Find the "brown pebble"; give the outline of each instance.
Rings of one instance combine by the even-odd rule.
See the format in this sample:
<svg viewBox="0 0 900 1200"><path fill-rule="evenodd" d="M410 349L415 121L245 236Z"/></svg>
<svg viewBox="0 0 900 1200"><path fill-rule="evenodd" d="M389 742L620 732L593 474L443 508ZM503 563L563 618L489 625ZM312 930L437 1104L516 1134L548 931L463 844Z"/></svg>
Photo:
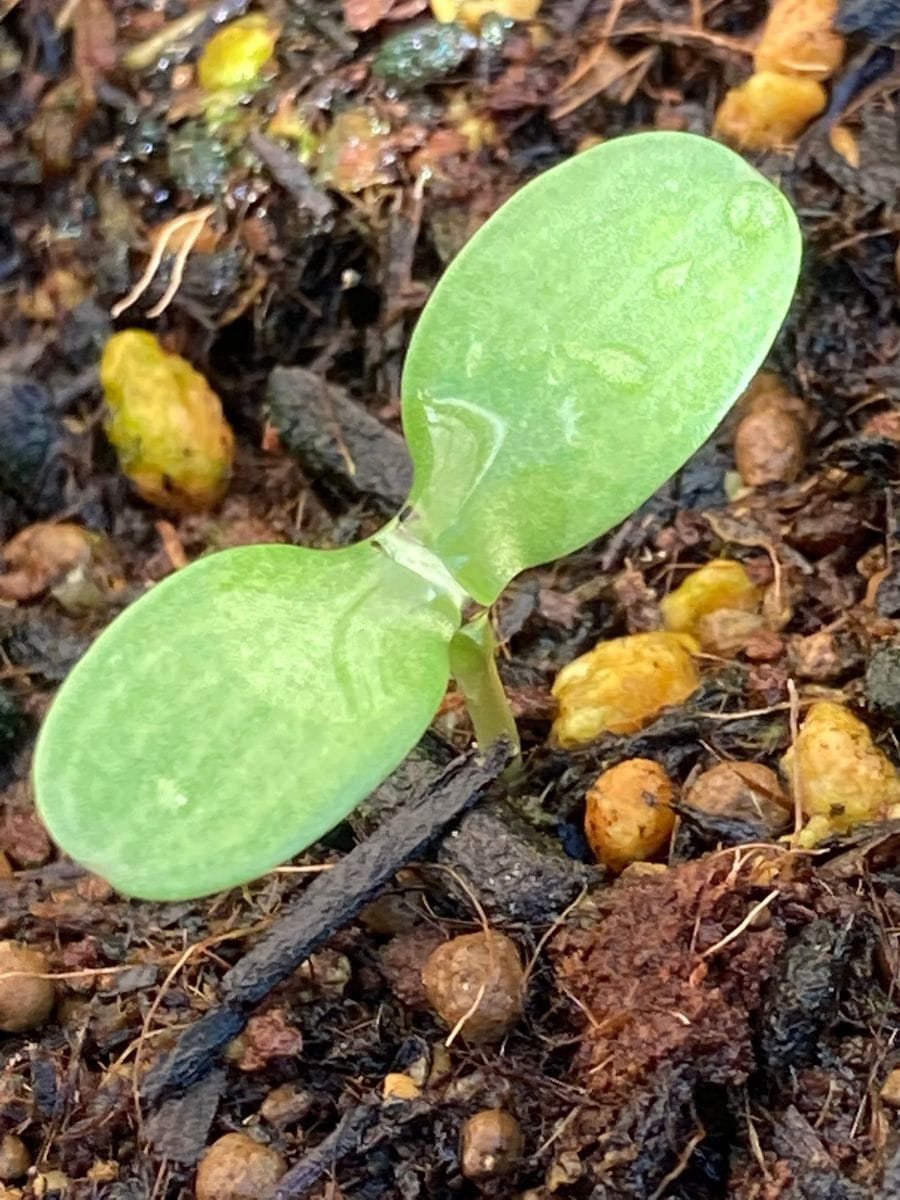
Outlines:
<svg viewBox="0 0 900 1200"><path fill-rule="evenodd" d="M888 1075L880 1091L880 1097L883 1102L893 1108L900 1108L900 1067L895 1067Z"/></svg>
<svg viewBox="0 0 900 1200"><path fill-rule="evenodd" d="M760 628L749 635L744 646L744 653L747 659L754 662L770 662L775 661L783 655L785 648L784 642L778 634L771 630Z"/></svg>
<svg viewBox="0 0 900 1200"><path fill-rule="evenodd" d="M822 683L836 682L843 675L861 662L860 650L849 641L839 639L835 633L823 630L806 636L798 636L791 639L789 645L789 660L793 676L799 679Z"/></svg>
<svg viewBox="0 0 900 1200"><path fill-rule="evenodd" d="M13 878L14 873L8 858L4 852L0 851L0 879L9 879Z"/></svg>
<svg viewBox="0 0 900 1200"><path fill-rule="evenodd" d="M33 868L44 865L51 857L52 847L46 830L39 820L33 808L25 809L12 807L7 809L0 820L0 842L10 860L20 869Z"/></svg>
<svg viewBox="0 0 900 1200"><path fill-rule="evenodd" d="M7 1134L0 1141L0 1181L6 1183L23 1177L27 1172L32 1162L30 1153L24 1142L17 1135Z"/></svg>
<svg viewBox="0 0 900 1200"><path fill-rule="evenodd" d="M709 814L757 823L761 822L773 833L779 833L787 827L791 818L789 804L775 772L762 764L751 762L733 762L719 764L700 774L686 793L685 802L693 808Z"/></svg>
<svg viewBox="0 0 900 1200"><path fill-rule="evenodd" d="M286 1164L279 1153L241 1133L229 1133L220 1138L206 1150L198 1166L195 1185L195 1200L257 1200L273 1187L285 1172Z"/></svg>
<svg viewBox="0 0 900 1200"><path fill-rule="evenodd" d="M516 945L510 938L496 931L458 936L444 943L432 952L422 969L422 979L429 1004L451 1030L464 1021L459 1035L470 1044L499 1041L506 1035L522 1013L524 975ZM482 997L472 1012L480 992Z"/></svg>
<svg viewBox="0 0 900 1200"><path fill-rule="evenodd" d="M321 999L340 1000L352 976L352 967L348 958L342 953L327 947L311 956L297 968L292 977L295 999L302 1003L310 1003Z"/></svg>
<svg viewBox="0 0 900 1200"><path fill-rule="evenodd" d="M900 410L892 409L875 414L867 420L861 431L861 436L869 438L882 438L888 440L900 442Z"/></svg>
<svg viewBox="0 0 900 1200"><path fill-rule="evenodd" d="M379 957L381 971L397 998L408 1008L427 1008L428 1002L423 981L423 969L431 953L444 942L440 932L432 926L423 925L407 933L399 934L380 950Z"/></svg>
<svg viewBox="0 0 900 1200"><path fill-rule="evenodd" d="M280 1128L286 1128L301 1121L314 1107L314 1098L312 1093L293 1084L287 1083L270 1090L260 1108L260 1115L268 1122Z"/></svg>
<svg viewBox="0 0 900 1200"><path fill-rule="evenodd" d="M468 1179L479 1180L506 1175L513 1171L521 1157L524 1141L521 1128L517 1120L509 1113L501 1109L484 1109L466 1120L461 1130L460 1165L462 1175Z"/></svg>
<svg viewBox="0 0 900 1200"><path fill-rule="evenodd" d="M0 1030L16 1033L34 1029L45 1022L53 1009L55 998L55 989L52 981L37 976L48 972L48 962L43 954L13 941L0 941L0 975L7 972L27 972L27 975L18 975L0 980Z"/></svg>
<svg viewBox="0 0 900 1200"><path fill-rule="evenodd" d="M770 372L760 372L746 392L741 405L743 413L735 434L734 449L737 468L745 485L754 487L772 483L790 483L797 478L803 466L808 418L808 411L802 401L791 394L778 376Z"/></svg>

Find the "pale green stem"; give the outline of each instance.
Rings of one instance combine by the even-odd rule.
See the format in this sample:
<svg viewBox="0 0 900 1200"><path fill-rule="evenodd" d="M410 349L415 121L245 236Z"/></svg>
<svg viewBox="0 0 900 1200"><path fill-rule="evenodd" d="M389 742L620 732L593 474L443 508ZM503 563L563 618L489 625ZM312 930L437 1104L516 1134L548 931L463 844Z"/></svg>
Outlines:
<svg viewBox="0 0 900 1200"><path fill-rule="evenodd" d="M497 668L496 657L496 643L488 615L486 611L468 623L454 635L450 645L450 664L452 673L464 697L474 727L476 740L481 749L485 750L502 736L508 739L518 755L520 751L518 732Z"/></svg>

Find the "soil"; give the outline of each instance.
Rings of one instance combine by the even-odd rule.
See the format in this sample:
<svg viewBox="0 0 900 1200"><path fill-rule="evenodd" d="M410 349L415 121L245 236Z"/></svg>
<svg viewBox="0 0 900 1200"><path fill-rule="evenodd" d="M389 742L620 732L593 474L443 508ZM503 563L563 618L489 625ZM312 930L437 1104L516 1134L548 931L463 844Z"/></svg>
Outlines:
<svg viewBox="0 0 900 1200"><path fill-rule="evenodd" d="M581 830L585 792L603 767L635 755L661 762L679 785L722 759L777 764L791 737L792 708L822 696L852 704L896 763L900 705L897 462L900 389L896 259L900 178L896 5L851 1L844 16L852 41L828 111L792 151L751 157L795 202L807 245L800 289L768 364L801 400L811 428L797 478L734 493L736 416L637 515L583 552L518 579L498 608L502 673L523 731L524 771L513 787L497 783L448 834L437 817L372 900L349 868L341 903L301 968L273 973L263 998L228 1009L246 955L271 931L297 949L318 880L388 828L472 739L459 698L451 690L433 730L410 760L350 821L282 871L212 900L164 905L126 901L55 851L34 814L27 778L34 734L58 684L104 625L146 587L211 549L271 540L334 547L374 530L403 497L409 470L399 433L399 375L410 330L443 266L492 210L525 181L597 139L649 127L707 132L724 89L746 76L763 0L544 0L539 29L497 27L444 50L444 76L395 89L372 73L373 58L389 36L428 16L424 0L261 0L282 30L266 83L239 110L237 140L204 124L192 67L216 23L244 12L243 0L200 6L180 0L2 0L0 34L0 540L40 520L67 518L108 537L109 562L75 607L49 565L28 596L0 605L0 935L43 952L57 993L54 1016L35 1030L0 1035L0 1130L25 1144L3 1143L0 1196L111 1200L187 1200L202 1151L223 1134L244 1133L281 1155L289 1170L278 1194L352 1200L489 1197L663 1200L839 1200L900 1195L900 1119L885 1081L899 1063L900 830L888 821L804 855L788 851L767 828L683 807L668 862L630 869L615 882L590 860ZM548 745L555 671L602 638L659 627L658 600L691 568L722 554L740 559L780 603L767 628L731 655L706 657L701 691L639 733L564 753ZM111 330L150 327L209 377L238 436L237 467L220 511L177 518L140 502L104 439L97 359ZM529 972L524 1016L499 1046L448 1038L424 999L420 966L437 943L488 924L515 939ZM109 312L141 275L157 228L210 202L217 212L171 299L154 319L174 265L170 255L144 295L114 322ZM476 1111L495 1107L515 1115L524 1139L505 1176L471 1179L461 1173L459 1130ZM182 1091L153 1087L179 1035L226 1008L234 1017L224 1054L208 1053ZM332 166L306 169L268 123L296 103ZM833 149L827 130L840 119L856 140L857 165ZM340 131L339 114L362 109L371 119ZM388 1074L409 1076L402 1094L382 1095Z"/></svg>

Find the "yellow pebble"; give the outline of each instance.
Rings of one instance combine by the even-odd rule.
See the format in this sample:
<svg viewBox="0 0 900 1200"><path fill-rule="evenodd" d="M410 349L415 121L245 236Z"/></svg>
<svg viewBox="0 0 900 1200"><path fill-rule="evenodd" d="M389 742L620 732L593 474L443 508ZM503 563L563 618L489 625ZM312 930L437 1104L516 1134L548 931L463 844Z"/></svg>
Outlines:
<svg viewBox="0 0 900 1200"><path fill-rule="evenodd" d="M100 375L108 410L106 433L116 450L123 470L144 499L163 508L177 512L203 510L221 501L228 487L233 457L233 434L222 413L221 403L203 376L179 355L167 352L150 332L129 329L113 335L106 344L101 360Z"/></svg>
<svg viewBox="0 0 900 1200"><path fill-rule="evenodd" d="M458 22L477 33L482 18L492 13L516 21L529 21L535 18L541 6L541 0L431 0L431 11L436 20L442 23Z"/></svg>
<svg viewBox="0 0 900 1200"><path fill-rule="evenodd" d="M388 1073L383 1082L383 1098L387 1101L411 1101L421 1097L421 1089L409 1075L402 1073Z"/></svg>
<svg viewBox="0 0 900 1200"><path fill-rule="evenodd" d="M726 609L752 613L759 609L761 594L741 564L733 560L717 559L688 574L678 588L662 600L661 607L665 625L668 630L697 636L702 618L719 610Z"/></svg>
<svg viewBox="0 0 900 1200"><path fill-rule="evenodd" d="M198 78L203 89L208 92L227 90L245 91L256 83L263 67L274 51L278 35L278 29L262 14L254 13L235 20L217 32L206 45L198 64Z"/></svg>
<svg viewBox="0 0 900 1200"><path fill-rule="evenodd" d="M753 150L780 148L793 143L810 121L826 108L827 98L824 88L816 80L785 75L770 71L754 73L744 84L729 90L716 113L713 132L739 148Z"/></svg>
<svg viewBox="0 0 900 1200"><path fill-rule="evenodd" d="M810 708L795 743L782 759L782 769L786 778L799 795L800 806L808 821L798 837L799 845L811 846L829 835L849 833L857 823L877 820L894 815L894 806L900 805L900 776L888 757L874 744L868 727L844 706L830 702L818 702Z"/></svg>
<svg viewBox="0 0 900 1200"><path fill-rule="evenodd" d="M564 667L557 677L552 690L559 704L559 712L552 729L553 741L562 748L572 748L589 743L603 732L628 733L637 731L663 708L684 701L698 686L699 676L690 652L697 646L691 637L670 632L655 632L632 635L604 642Z"/></svg>
<svg viewBox="0 0 900 1200"><path fill-rule="evenodd" d="M841 64L844 52L844 38L833 29L838 7L837 0L776 0L772 7L754 56L755 71L768 71L821 81L830 77Z"/></svg>

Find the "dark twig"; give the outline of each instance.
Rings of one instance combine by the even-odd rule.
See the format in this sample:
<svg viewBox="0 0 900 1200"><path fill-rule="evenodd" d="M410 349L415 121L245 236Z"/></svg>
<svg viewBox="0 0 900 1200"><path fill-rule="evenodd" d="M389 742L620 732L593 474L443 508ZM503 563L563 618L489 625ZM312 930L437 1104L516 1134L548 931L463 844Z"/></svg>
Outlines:
<svg viewBox="0 0 900 1200"><path fill-rule="evenodd" d="M358 1150L361 1138L378 1118L379 1110L374 1104L359 1104L348 1110L335 1129L307 1154L284 1175L271 1193L272 1200L298 1200L325 1175L331 1172L341 1159Z"/></svg>
<svg viewBox="0 0 900 1200"><path fill-rule="evenodd" d="M490 749L483 758L471 753L452 762L425 791L329 871L317 876L307 889L292 902L263 939L224 976L221 1002L180 1035L173 1049L149 1075L142 1091L150 1103L184 1090L201 1079L214 1067L223 1049L244 1028L253 1008L342 926L354 918L367 903L378 894L404 865L420 856L424 849L463 813L473 806L510 760L512 750L503 741Z"/></svg>

